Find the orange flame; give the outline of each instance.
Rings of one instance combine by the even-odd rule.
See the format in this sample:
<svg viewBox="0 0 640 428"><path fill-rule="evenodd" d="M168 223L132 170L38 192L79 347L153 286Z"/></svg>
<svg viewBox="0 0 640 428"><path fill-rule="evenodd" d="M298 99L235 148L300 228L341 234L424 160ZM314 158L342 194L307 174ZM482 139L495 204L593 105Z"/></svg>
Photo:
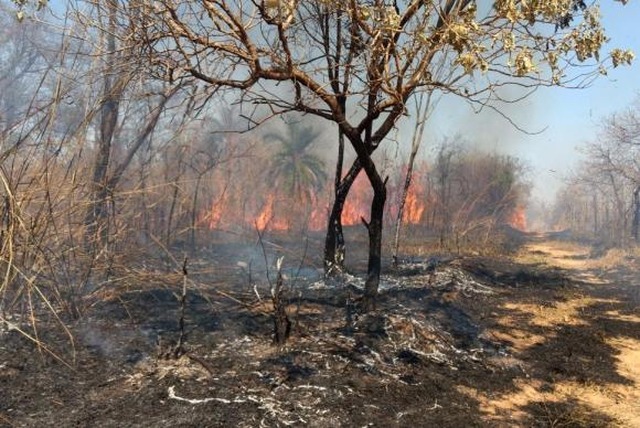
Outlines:
<svg viewBox="0 0 640 428"><path fill-rule="evenodd" d="M222 224L223 215L225 210L226 204L225 198L221 198L221 199L214 203L211 209L211 211L206 214L203 220L207 222L210 229L214 229L219 228Z"/></svg>
<svg viewBox="0 0 640 428"><path fill-rule="evenodd" d="M328 186L325 191L317 192L309 210L303 213L300 206L296 206L296 201L287 201L279 200L275 192L268 195L263 204L256 204L254 200L247 203L228 195L242 192L235 188L231 193L223 192L202 215L201 221L212 229L245 227L251 228L256 227L260 230L284 231L291 229L294 225L305 222L309 230L316 231L325 230L332 203L332 192ZM360 226L361 218L369 218L373 192L367 177L363 172L356 179L351 188L342 213L342 226ZM427 199L426 183L422 180L414 180L407 195L402 220L407 224L420 224L430 202ZM385 218L389 224L394 221L397 215L398 204L388 203ZM389 186L387 201L396 201L401 188ZM419 177L425 166L416 168L415 177ZM243 214L243 219L237 218L240 210ZM301 215L307 218L302 220Z"/></svg>
<svg viewBox="0 0 640 428"><path fill-rule="evenodd" d="M262 231L266 229L282 231L289 229L289 224L285 218L275 215L275 194L270 194L262 210L256 218L255 223L257 228Z"/></svg>
<svg viewBox="0 0 640 428"><path fill-rule="evenodd" d="M416 187L411 187L406 199L405 205L403 213L403 219L404 223L411 224L419 224L421 220L426 207L423 201L419 198L414 189Z"/></svg>
<svg viewBox="0 0 640 428"><path fill-rule="evenodd" d="M351 226L360 224L361 218L365 218L366 214L368 213L372 198L372 191L370 187L368 179L365 174L361 174L355 179L344 206L341 219L344 226Z"/></svg>
<svg viewBox="0 0 640 428"><path fill-rule="evenodd" d="M527 225L525 208L522 206L517 206L514 210L508 222L514 228L522 231L526 231Z"/></svg>

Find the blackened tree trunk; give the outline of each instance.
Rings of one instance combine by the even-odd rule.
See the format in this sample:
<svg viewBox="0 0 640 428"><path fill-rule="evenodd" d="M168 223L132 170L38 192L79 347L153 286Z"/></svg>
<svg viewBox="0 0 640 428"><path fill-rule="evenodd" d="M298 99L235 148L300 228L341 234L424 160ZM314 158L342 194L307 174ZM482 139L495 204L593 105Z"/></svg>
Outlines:
<svg viewBox="0 0 640 428"><path fill-rule="evenodd" d="M380 140L373 137L369 128L365 133L364 139L358 134L354 133L347 135L357 155L357 162L365 172L374 193L372 202L369 222L363 221L368 230L369 242L369 251L367 277L365 284L365 291L361 307L363 312L375 310L381 273L382 237L384 210L386 199L386 189L387 179L382 179L372 158L372 154L378 146Z"/></svg>
<svg viewBox="0 0 640 428"><path fill-rule="evenodd" d="M284 285L284 282L281 269L283 260L281 257L277 262L277 276L276 283L271 291L274 310L274 344L278 346L283 346L290 335L291 329L291 323L286 310L288 303L288 299Z"/></svg>
<svg viewBox="0 0 640 428"><path fill-rule="evenodd" d="M349 171L343 179L336 180L335 193L334 201L330 215L325 242L324 261L325 275L336 273L344 272L344 263L346 252L341 218L346 200L352 185L362 169L360 162L356 158Z"/></svg>
<svg viewBox="0 0 640 428"><path fill-rule="evenodd" d="M334 182L334 201L329 218L325 240L324 263L324 270L326 276L344 271L345 246L341 219L341 215L348 191L340 193L341 184L343 183L342 177L344 157L344 132L339 128L338 141L338 154Z"/></svg>
<svg viewBox="0 0 640 428"><path fill-rule="evenodd" d="M369 222L365 224L368 230L369 240L369 250L368 269L362 308L365 313L376 309L376 303L381 273L382 243L382 237L384 210L386 199L386 179L382 181L376 172L376 177L371 182L374 193L371 208L371 218Z"/></svg>

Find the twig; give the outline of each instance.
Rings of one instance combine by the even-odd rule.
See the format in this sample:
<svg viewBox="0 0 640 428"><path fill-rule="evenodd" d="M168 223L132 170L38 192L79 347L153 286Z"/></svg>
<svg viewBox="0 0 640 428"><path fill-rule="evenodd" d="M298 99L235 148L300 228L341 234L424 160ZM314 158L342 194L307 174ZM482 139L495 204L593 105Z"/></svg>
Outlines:
<svg viewBox="0 0 640 428"><path fill-rule="evenodd" d="M157 238L154 234L150 233L149 236L154 243L156 243L171 260L176 266L179 266L179 263L168 248Z"/></svg>
<svg viewBox="0 0 640 428"><path fill-rule="evenodd" d="M281 257L276 261L277 274L276 283L271 289L274 314L274 345L283 346L289 337L291 329L291 323L286 310L288 303L288 298L285 293L282 272L282 267L283 257Z"/></svg>
<svg viewBox="0 0 640 428"><path fill-rule="evenodd" d="M189 354L187 354L187 357L193 361L197 362L198 363L208 371L211 375L215 375L215 370L206 362L201 358L195 355Z"/></svg>
<svg viewBox="0 0 640 428"><path fill-rule="evenodd" d="M12 427L16 427L17 425L12 422L9 418L4 415L5 414L0 413L0 422L4 423Z"/></svg>
<svg viewBox="0 0 640 428"><path fill-rule="evenodd" d="M0 318L0 321L4 322L9 330L14 330L21 334L25 337L43 350L55 359L60 362L68 368L73 371L75 371L75 369L61 357L56 354L55 352L50 349L41 341L27 332L22 329L16 324L12 323L4 318Z"/></svg>
<svg viewBox="0 0 640 428"><path fill-rule="evenodd" d="M433 406L432 407L425 409L429 411L435 410L439 408L442 408L442 406L438 404L437 399L436 399Z"/></svg>
<svg viewBox="0 0 640 428"><path fill-rule="evenodd" d="M168 389L168 398L189 403L190 404L202 404L214 401L224 404L244 403L248 401L244 399L235 399L231 400L222 398L214 397L207 398L201 399L190 399L178 396L175 393L175 386L170 386Z"/></svg>
<svg viewBox="0 0 640 428"><path fill-rule="evenodd" d="M188 277L188 273L187 269L188 259L185 254L182 267L183 279L182 292L180 300L180 314L179 323L180 335L177 343L173 353L176 359L184 353L185 324L185 316L186 298Z"/></svg>
<svg viewBox="0 0 640 428"><path fill-rule="evenodd" d="M255 226L256 232L258 236L258 241L261 247L264 259L265 264L266 274L267 280L270 285L272 285L269 273L269 265L268 258L266 250L264 243L263 238L264 231L260 231L256 221Z"/></svg>

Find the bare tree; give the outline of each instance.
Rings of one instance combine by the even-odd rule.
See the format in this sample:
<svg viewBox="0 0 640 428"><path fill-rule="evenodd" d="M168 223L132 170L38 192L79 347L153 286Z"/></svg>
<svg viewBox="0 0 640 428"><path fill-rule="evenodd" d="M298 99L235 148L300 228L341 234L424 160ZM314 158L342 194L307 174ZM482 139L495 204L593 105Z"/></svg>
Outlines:
<svg viewBox="0 0 640 428"><path fill-rule="evenodd" d="M136 184L125 180L136 155L160 125L166 124L173 111L185 111L178 102L190 99L181 92L182 86L169 84L153 79L136 68L134 46L122 41L130 30L117 2L108 2L102 9L86 7L65 10L65 27L43 21L25 19L20 25L3 14L2 21L10 31L4 32L0 55L8 61L1 66L10 74L0 80L0 115L0 122L4 120L0 134L0 173L3 183L0 194L6 208L0 215L13 234L0 233L0 257L4 274L0 294L13 294L17 303L38 282L40 293L30 295L54 301L66 312L75 317L81 316L85 297L99 287L92 276L97 266L95 257L102 248L87 235L106 233L107 220L118 227L109 232L113 241L138 235L122 232L134 229L133 220L138 217L128 204L137 196ZM173 129L180 129L180 120L172 124ZM116 218L118 213L127 213L128 218ZM89 244L89 254L84 250L83 241ZM128 186L131 192L117 192ZM116 209L115 201L123 205ZM21 224L29 227L14 227Z"/></svg>
<svg viewBox="0 0 640 428"><path fill-rule="evenodd" d="M103 66L95 72L102 77L102 96L98 103L98 137L96 141L97 148L94 159L91 195L91 202L87 209L85 220L87 243L95 244L94 250L108 242L108 218L109 202L113 203L113 193L138 151L148 139L158 123L168 101L179 92L181 86L170 84L157 90L150 86L146 101L156 98L156 103L134 133L132 142L127 145L120 142L118 146L126 149L120 159L114 159L114 148L116 138L123 139L122 129L131 116L127 114L126 107L122 105L125 97L131 98L136 88L137 75L143 71L135 62L141 46L128 42L128 36L135 27L126 21L122 23L122 17L127 15L117 0L109 0L103 4L99 2L94 4L93 15L79 10L74 13L87 38L95 26L103 38L102 45L98 44L96 53L101 58Z"/></svg>
<svg viewBox="0 0 640 428"><path fill-rule="evenodd" d="M431 99L433 92L419 94L416 100L416 119L412 137L410 154L407 164L407 168L400 197L399 205L395 223L394 241L392 258L395 267L397 266L400 235L404 213L405 206L413 178L413 173L415 161L422 143L426 123L432 110Z"/></svg>
<svg viewBox="0 0 640 428"><path fill-rule="evenodd" d="M568 188L575 190L577 195L564 201L558 201L559 221L566 222L579 233L615 245L626 245L630 237L637 242L640 218L640 115L640 104L637 102L628 109L605 118L602 122L599 133L595 140L584 147L584 160L568 184Z"/></svg>
<svg viewBox="0 0 640 428"><path fill-rule="evenodd" d="M440 90L445 93L460 96L479 107L497 108L502 103L517 102L540 85L559 85L584 86L607 67L631 62L633 55L629 51L615 50L607 57L600 52L606 37L596 10L579 1L561 3L496 1L492 7L477 8L473 0L452 0L433 2L414 0L389 4L383 1L283 1L253 2L237 0L192 3L163 0L154 2L140 2L137 12L146 25L139 27L138 37L148 42L149 66L169 79L200 79L215 88L229 88L239 90L246 105L263 105L272 115L293 110L322 117L335 123L357 154L357 162L366 173L373 190L370 218L364 222L369 232L369 260L363 309L374 309L380 276L383 216L386 199L386 178L381 175L372 155L407 110L406 104L415 92ZM434 64L441 64L444 59L455 70L440 81L433 71ZM521 91L513 100L500 97L499 89L509 85L520 87ZM339 28L346 30L323 38L323 28ZM336 80L335 67L342 67L342 83ZM288 83L288 90L281 90L275 85ZM327 59L327 43L334 55Z"/></svg>
<svg viewBox="0 0 640 428"><path fill-rule="evenodd" d="M444 142L438 149L434 167L434 176L435 190L437 203L435 216L439 221L439 237L440 245L444 246L450 235L452 218L451 211L452 187L454 183L453 177L454 173L454 166L461 163L456 160L462 153L462 149L459 144Z"/></svg>

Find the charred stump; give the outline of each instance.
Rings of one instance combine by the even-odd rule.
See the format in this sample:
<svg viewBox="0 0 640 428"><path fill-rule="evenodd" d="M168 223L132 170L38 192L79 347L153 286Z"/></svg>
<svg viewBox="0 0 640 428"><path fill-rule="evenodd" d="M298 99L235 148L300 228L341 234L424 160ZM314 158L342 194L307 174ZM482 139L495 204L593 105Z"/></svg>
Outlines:
<svg viewBox="0 0 640 428"><path fill-rule="evenodd" d="M281 270L282 258L277 260L277 276L275 284L271 289L272 299L274 310L274 345L283 346L286 342L290 335L292 323L289 318L286 310L288 303L288 299L284 285L284 282Z"/></svg>

